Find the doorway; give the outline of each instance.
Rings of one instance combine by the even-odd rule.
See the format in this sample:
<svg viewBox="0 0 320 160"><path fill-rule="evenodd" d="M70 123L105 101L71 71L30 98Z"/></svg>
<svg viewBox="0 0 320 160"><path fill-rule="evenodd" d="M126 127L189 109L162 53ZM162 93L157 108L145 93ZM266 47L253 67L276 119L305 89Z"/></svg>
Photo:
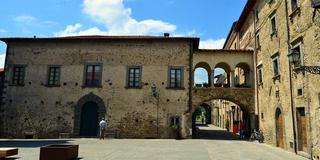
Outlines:
<svg viewBox="0 0 320 160"><path fill-rule="evenodd" d="M278 109L277 107L276 112L276 141L277 147L284 148L284 120L283 115L279 107Z"/></svg>
<svg viewBox="0 0 320 160"><path fill-rule="evenodd" d="M88 102L83 105L81 114L80 131L80 136L83 137L96 137L98 133L98 106L96 103L92 102Z"/></svg>
<svg viewBox="0 0 320 160"><path fill-rule="evenodd" d="M307 132L306 134L307 128L307 121L305 113L305 109L304 107L302 108L297 108L297 121L298 137L298 150L300 151L307 152L308 148L307 147Z"/></svg>

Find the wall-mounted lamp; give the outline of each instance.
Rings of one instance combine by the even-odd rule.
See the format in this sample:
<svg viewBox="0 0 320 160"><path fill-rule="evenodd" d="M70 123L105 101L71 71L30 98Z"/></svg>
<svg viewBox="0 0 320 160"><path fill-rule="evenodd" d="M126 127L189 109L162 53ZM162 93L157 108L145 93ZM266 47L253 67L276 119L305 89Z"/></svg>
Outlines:
<svg viewBox="0 0 320 160"><path fill-rule="evenodd" d="M320 74L320 66L303 66L301 65L300 54L298 51L292 50L291 49L291 53L288 56L289 59L289 63L294 65L295 68L294 69L295 72L308 72L312 74Z"/></svg>
<svg viewBox="0 0 320 160"><path fill-rule="evenodd" d="M159 93L158 93L156 85L153 83L151 86L151 92L153 97L157 98L159 95Z"/></svg>

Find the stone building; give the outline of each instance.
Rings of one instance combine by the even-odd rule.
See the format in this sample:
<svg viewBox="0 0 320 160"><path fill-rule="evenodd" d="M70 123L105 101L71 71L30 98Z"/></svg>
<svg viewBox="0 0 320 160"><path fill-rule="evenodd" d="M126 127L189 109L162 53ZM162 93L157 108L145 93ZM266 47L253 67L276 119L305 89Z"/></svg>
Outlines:
<svg viewBox="0 0 320 160"><path fill-rule="evenodd" d="M319 121L320 113L320 77L319 73L320 59L320 16L319 7L320 1L316 0L248 0L246 5L238 21L233 24L223 49L247 49L254 50L256 78L255 86L256 104L256 113L259 117L260 127L264 133L267 143L295 152L302 155L319 159L320 135Z"/></svg>
<svg viewBox="0 0 320 160"><path fill-rule="evenodd" d="M178 131L183 138L188 138L193 134L195 123L194 114L198 106L206 104L207 110L212 111L211 101L217 99L223 99L234 102L245 112L248 127L252 127L254 114L254 101L253 52L244 50L198 50L199 38L171 37L166 35L162 37L138 36L123 37L105 36L90 36L47 38L2 38L1 40L7 43L7 52L5 68L5 78L3 100L1 107L1 129L3 137L26 138L55 138L59 136L68 134L73 137L91 137L97 135L97 124L100 119L105 118L109 125L107 131L121 138L172 138L177 135L175 127L179 126ZM228 74L226 87L216 87L211 83L207 87L198 88L193 86L194 82L194 70L201 66L208 69L210 75L213 68L218 67L224 67ZM244 88L235 86L234 77L235 69L239 64L246 65L250 72L248 79L250 87ZM212 83L213 75L209 76Z"/></svg>
<svg viewBox="0 0 320 160"><path fill-rule="evenodd" d="M6 70L4 102L1 109L3 133L6 137L14 137L23 138L30 135L40 138L53 138L58 137L60 133L70 133L74 136L88 137L97 135L97 127L98 121L105 117L108 122L109 131L117 132L119 137L134 138L172 138L170 126L180 122L181 115L188 111L191 102L190 95L190 73L192 65L191 59L194 50L198 48L199 38L144 37L125 37L83 36L81 37L47 38L6 38L0 39L7 43Z"/></svg>

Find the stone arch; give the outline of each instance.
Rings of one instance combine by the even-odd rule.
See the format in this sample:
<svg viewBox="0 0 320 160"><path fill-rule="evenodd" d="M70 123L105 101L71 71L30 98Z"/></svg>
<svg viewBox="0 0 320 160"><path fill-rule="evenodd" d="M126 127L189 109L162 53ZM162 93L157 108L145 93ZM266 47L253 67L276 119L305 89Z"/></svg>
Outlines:
<svg viewBox="0 0 320 160"><path fill-rule="evenodd" d="M100 120L105 117L107 110L104 102L100 97L96 95L91 92L91 93L88 94L79 99L75 108L74 114L75 112L74 119L74 136L78 137L80 133L81 118L82 108L87 102L93 102L97 104L98 108L98 120Z"/></svg>
<svg viewBox="0 0 320 160"><path fill-rule="evenodd" d="M235 86L238 87L249 87L253 85L251 83L252 77L251 78L252 74L251 73L252 71L250 67L247 63L243 62L238 63L235 67L235 78L234 76L235 80L234 79L235 83Z"/></svg>
<svg viewBox="0 0 320 160"><path fill-rule="evenodd" d="M249 113L253 112L248 108L248 106L244 104L240 101L235 100L237 99L231 98L220 98L216 97L218 98L211 98L207 100L204 100L204 101L197 104L194 104L191 113L193 113L197 107L203 105L201 104L205 104L210 101L215 100L219 100L219 99L228 101L233 103L239 106L241 109L242 110ZM211 107L210 104L209 106Z"/></svg>
<svg viewBox="0 0 320 160"><path fill-rule="evenodd" d="M194 71L194 78L193 78L195 81L195 73L196 69L201 68L205 69L207 72L208 80L208 84L210 87L212 82L211 80L212 70L210 66L207 62L200 62L196 64L193 71Z"/></svg>
<svg viewBox="0 0 320 160"><path fill-rule="evenodd" d="M221 62L217 63L213 69L213 72L216 77L215 73L215 69L220 68L224 70L226 72L227 76L226 79L227 77L227 87L230 87L230 77L231 69L230 65L224 62Z"/></svg>

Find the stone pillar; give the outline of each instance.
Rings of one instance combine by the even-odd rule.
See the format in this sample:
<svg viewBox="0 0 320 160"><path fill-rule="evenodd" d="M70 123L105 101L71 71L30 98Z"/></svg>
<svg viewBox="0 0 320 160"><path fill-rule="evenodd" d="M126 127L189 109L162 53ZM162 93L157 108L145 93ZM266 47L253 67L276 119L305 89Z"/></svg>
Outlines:
<svg viewBox="0 0 320 160"><path fill-rule="evenodd" d="M190 131L191 127L192 128L190 124L193 123L190 121L193 121L189 118L191 118L190 115L190 113L184 113L181 117L181 138L190 138L192 133Z"/></svg>
<svg viewBox="0 0 320 160"><path fill-rule="evenodd" d="M208 75L208 86L211 87L212 85L212 73L209 72Z"/></svg>
<svg viewBox="0 0 320 160"><path fill-rule="evenodd" d="M250 86L251 89L254 85L254 80L253 76L252 71L246 71L245 77L246 75L245 79L246 77L246 82L248 86Z"/></svg>
<svg viewBox="0 0 320 160"><path fill-rule="evenodd" d="M213 70L210 77L211 83L211 87L214 87L214 72Z"/></svg>
<svg viewBox="0 0 320 160"><path fill-rule="evenodd" d="M234 70L230 72L230 87L235 87L235 71Z"/></svg>

